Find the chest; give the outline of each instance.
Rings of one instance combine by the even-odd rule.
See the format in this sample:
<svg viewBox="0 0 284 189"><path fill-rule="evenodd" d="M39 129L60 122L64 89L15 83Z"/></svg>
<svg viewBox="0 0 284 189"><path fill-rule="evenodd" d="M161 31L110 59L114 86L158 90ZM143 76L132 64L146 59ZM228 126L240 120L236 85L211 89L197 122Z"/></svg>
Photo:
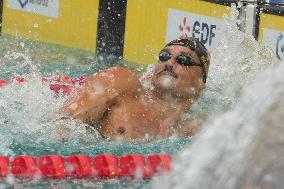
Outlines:
<svg viewBox="0 0 284 189"><path fill-rule="evenodd" d="M104 125L103 123L101 133L112 138L115 137L120 136L126 139L133 138L141 138L147 136L151 137L155 137L159 135L163 121L166 117L166 111L158 104L154 102L149 101L145 101L145 99L137 98L124 98L110 108L105 118Z"/></svg>
<svg viewBox="0 0 284 189"><path fill-rule="evenodd" d="M126 98L122 99L116 104L112 107L111 108L108 119L113 123L116 124L121 124L128 125L130 124L134 126L141 126L146 127L150 125L152 126L154 123L157 127L159 125L159 121L164 119L165 115L163 111L159 108L155 102L147 101L146 103L145 101L140 99L141 98Z"/></svg>

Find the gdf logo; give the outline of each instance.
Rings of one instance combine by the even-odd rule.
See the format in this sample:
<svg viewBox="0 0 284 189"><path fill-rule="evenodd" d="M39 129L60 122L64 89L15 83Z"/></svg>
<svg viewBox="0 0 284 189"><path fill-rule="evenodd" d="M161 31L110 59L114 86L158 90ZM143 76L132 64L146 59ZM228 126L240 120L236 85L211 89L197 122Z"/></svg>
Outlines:
<svg viewBox="0 0 284 189"><path fill-rule="evenodd" d="M280 60L284 60L284 42L283 35L281 32L277 38L276 49L276 55Z"/></svg>
<svg viewBox="0 0 284 189"><path fill-rule="evenodd" d="M182 23L179 24L179 30L181 34L181 35L190 36L190 32L192 37L197 39L204 44L207 44L207 42L210 47L212 43L212 40L215 36L216 25L214 24L208 25L207 23L203 22L196 21L194 22L192 27L190 26L189 19L186 17L184 17Z"/></svg>

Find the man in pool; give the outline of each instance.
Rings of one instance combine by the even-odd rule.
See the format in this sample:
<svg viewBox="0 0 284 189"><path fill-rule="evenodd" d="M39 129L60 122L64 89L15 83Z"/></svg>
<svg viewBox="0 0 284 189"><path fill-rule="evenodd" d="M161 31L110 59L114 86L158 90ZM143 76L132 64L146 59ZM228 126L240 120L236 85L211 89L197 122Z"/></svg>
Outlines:
<svg viewBox="0 0 284 189"><path fill-rule="evenodd" d="M190 37L183 37L172 41L165 46L160 52L158 63L155 67L154 72L151 78L152 88L148 90L143 89L139 79L136 75L126 68L120 67L113 67L99 72L85 78L85 82L81 88L66 103L64 107L64 112L71 117L82 121L97 129L102 136L111 140L150 139L157 139L173 136L192 136L198 128L198 124L192 118L182 118L183 113L189 110L194 100L198 98L200 92L205 86L208 71L210 55L204 45L195 39Z"/></svg>

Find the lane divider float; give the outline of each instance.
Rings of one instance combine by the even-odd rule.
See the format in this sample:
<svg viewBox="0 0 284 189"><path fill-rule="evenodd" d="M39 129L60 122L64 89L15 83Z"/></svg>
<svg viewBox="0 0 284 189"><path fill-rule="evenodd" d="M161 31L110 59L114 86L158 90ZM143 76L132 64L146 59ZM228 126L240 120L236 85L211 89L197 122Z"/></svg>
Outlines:
<svg viewBox="0 0 284 189"><path fill-rule="evenodd" d="M128 154L121 156L106 154L102 154L91 157L87 155L77 154L79 155L71 155L66 157L58 155L44 155L37 158L33 156L25 155L21 155L10 158L4 156L0 156L0 177L6 177L10 175L21 178L31 178L38 176L45 178L52 178L56 179L69 178L90 178L94 177L103 178L112 178L127 177L136 179L139 178L148 179L157 174L162 174L171 171L171 156L167 154L153 154L145 157L145 156L137 154Z"/></svg>
<svg viewBox="0 0 284 189"><path fill-rule="evenodd" d="M70 94L76 85L81 85L84 83L85 79L83 76L80 76L80 77L76 79L72 79L69 77L67 76L59 75L52 78L44 77L41 78L42 82L49 82L50 89L55 92L56 95L62 94L66 95ZM15 82L22 83L27 82L27 80L25 78L21 77L14 77L9 80L1 80L0 78L0 88L5 86L11 83Z"/></svg>

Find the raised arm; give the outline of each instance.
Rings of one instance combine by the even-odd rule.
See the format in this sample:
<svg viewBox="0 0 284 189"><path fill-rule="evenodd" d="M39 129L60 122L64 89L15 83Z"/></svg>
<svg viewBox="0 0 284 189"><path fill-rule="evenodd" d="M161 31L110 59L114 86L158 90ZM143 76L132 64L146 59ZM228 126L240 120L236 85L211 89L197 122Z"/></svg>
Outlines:
<svg viewBox="0 0 284 189"><path fill-rule="evenodd" d="M138 77L132 72L125 68L118 67L114 67L97 73L91 76L87 77L83 86L79 89L75 95L68 100L63 109L66 114L74 118L77 118L86 123L92 125L96 124L96 122L100 120L109 107L115 104L120 96L126 95L130 95L134 96L138 94L141 89L141 85Z"/></svg>

